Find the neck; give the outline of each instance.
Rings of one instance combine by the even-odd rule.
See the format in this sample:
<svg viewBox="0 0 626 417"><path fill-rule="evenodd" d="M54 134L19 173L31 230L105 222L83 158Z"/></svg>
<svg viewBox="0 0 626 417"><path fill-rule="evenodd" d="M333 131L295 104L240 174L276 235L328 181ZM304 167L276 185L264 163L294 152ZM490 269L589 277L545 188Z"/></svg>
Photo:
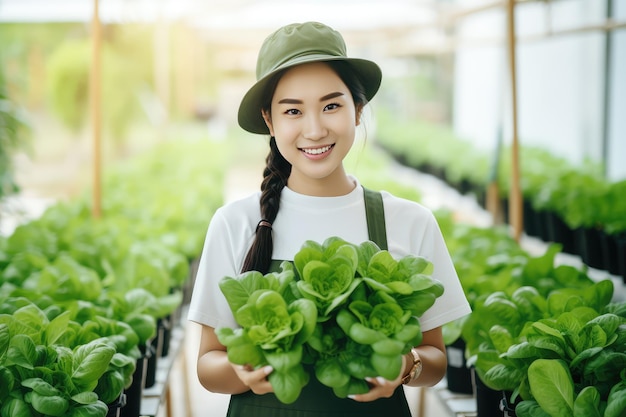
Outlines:
<svg viewBox="0 0 626 417"><path fill-rule="evenodd" d="M300 194L322 197L333 197L346 195L353 191L356 185L354 181L341 169L336 171L333 175L321 179L300 176L293 172L289 177L287 186L292 190Z"/></svg>

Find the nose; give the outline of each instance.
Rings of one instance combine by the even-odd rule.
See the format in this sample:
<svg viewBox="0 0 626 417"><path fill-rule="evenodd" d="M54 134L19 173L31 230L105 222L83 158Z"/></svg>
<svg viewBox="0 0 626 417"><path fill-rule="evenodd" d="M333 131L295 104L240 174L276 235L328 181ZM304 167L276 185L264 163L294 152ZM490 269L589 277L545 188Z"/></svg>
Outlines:
<svg viewBox="0 0 626 417"><path fill-rule="evenodd" d="M323 138L327 136L328 132L319 114L308 114L305 118L303 128L303 136L307 139L314 140L318 140Z"/></svg>

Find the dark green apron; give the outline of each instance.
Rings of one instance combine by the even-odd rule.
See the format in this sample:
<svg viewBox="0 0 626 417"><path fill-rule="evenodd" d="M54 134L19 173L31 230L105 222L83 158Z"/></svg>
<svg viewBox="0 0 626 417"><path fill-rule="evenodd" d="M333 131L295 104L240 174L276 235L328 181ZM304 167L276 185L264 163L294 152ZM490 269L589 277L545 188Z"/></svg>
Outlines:
<svg viewBox="0 0 626 417"><path fill-rule="evenodd" d="M263 395L257 395L250 391L244 393L231 396L227 417L346 417L412 417L401 385L398 387L392 397L379 399L375 401L362 403L346 398L338 398L331 389L321 384L312 374L310 380L303 389L297 400L291 404L283 404L271 393ZM364 188L366 214L369 239L375 242L382 249L387 249L387 244L382 197L380 193ZM272 262L272 270L277 270L281 262L276 260Z"/></svg>

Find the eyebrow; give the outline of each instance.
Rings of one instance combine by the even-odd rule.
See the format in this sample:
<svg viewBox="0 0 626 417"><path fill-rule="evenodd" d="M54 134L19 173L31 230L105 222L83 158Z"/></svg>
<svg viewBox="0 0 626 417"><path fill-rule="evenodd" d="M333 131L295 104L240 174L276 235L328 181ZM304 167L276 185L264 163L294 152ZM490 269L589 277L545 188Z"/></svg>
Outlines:
<svg viewBox="0 0 626 417"><path fill-rule="evenodd" d="M337 97L343 96L345 94L342 92L334 92L326 95L320 98L320 102L326 101ZM284 98L286 99L282 99L277 103L282 104L300 104L304 103L300 100L298 99Z"/></svg>

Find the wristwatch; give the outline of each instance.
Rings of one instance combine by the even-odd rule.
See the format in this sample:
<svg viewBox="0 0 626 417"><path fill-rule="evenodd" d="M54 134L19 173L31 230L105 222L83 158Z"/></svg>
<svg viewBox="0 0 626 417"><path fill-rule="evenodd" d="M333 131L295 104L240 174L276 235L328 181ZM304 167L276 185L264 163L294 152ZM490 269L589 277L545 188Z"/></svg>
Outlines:
<svg viewBox="0 0 626 417"><path fill-rule="evenodd" d="M415 348L412 348L410 352L412 356L413 360L413 364L408 374L404 376L401 380L402 384L407 384L412 381L418 378L421 373L422 369L422 362L418 352Z"/></svg>

